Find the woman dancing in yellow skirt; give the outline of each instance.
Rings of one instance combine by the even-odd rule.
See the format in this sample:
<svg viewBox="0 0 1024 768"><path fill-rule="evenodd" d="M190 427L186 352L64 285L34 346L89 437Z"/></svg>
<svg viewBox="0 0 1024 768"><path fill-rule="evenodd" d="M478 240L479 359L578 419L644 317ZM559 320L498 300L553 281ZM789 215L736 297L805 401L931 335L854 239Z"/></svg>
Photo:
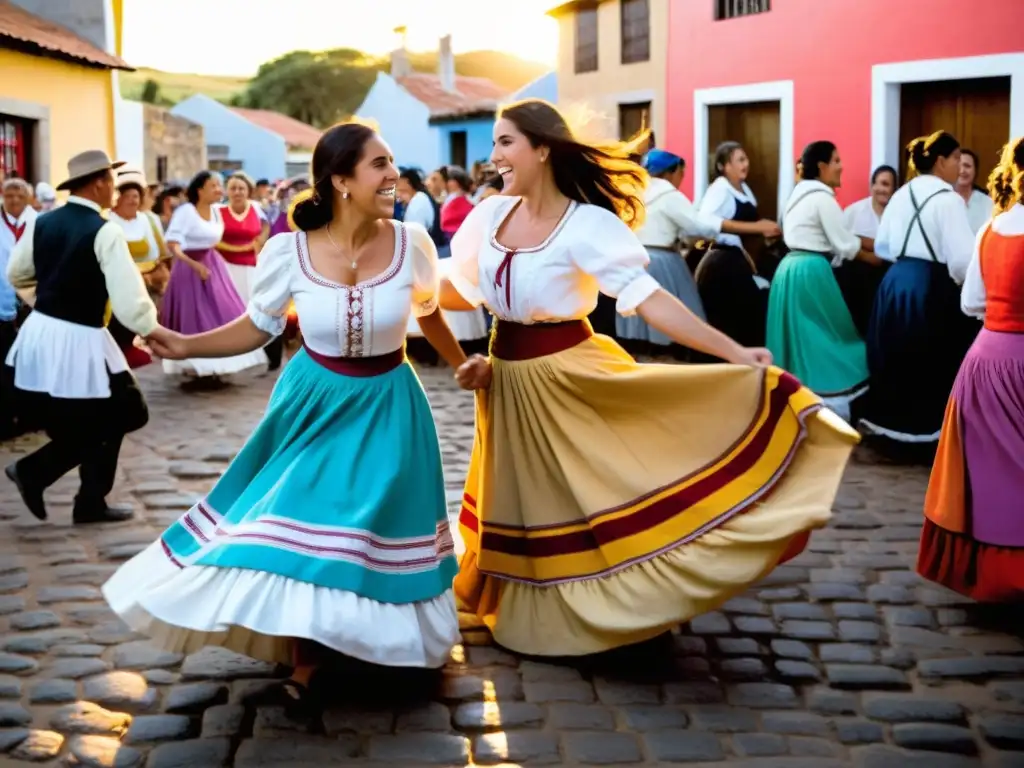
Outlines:
<svg viewBox="0 0 1024 768"><path fill-rule="evenodd" d="M790 375L771 366L767 350L744 348L699 320L646 273L647 253L630 230L642 223L644 172L628 158L635 145L592 146L575 137L558 111L545 101L529 100L504 108L494 129L493 161L504 178L505 194L480 202L452 240L452 271L442 285L442 306L458 312L484 304L498 318L489 361L477 355L459 374L491 379L489 392L478 394L476 437L459 521L466 548L454 586L460 601L490 628L497 643L521 653L554 656L590 654L649 639L726 601L803 549L810 531L824 526L857 434ZM585 318L594 309L599 291L616 298L619 313L636 314L677 342L734 363L702 366L639 365L609 338L594 335Z"/></svg>

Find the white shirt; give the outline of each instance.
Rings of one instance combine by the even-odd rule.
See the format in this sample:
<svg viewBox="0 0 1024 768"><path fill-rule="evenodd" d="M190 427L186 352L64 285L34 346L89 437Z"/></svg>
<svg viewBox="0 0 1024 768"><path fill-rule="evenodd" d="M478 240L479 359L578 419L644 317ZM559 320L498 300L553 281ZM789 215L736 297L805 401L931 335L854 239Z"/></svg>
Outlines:
<svg viewBox="0 0 1024 768"><path fill-rule="evenodd" d="M434 206L428 194L421 192L417 192L410 200L405 211L403 220L407 223L417 224L421 226L429 232L434 227L436 214Z"/></svg>
<svg viewBox="0 0 1024 768"><path fill-rule="evenodd" d="M113 314L125 327L141 336L148 336L157 326L157 311L150 298L144 281L130 254L124 232L116 223L108 220L99 228L94 241L94 251L104 278ZM36 282L33 250L34 230L38 217L32 217L27 221L24 233L12 252L8 268L8 280L15 289L22 290L33 288ZM99 206L91 201L75 196L70 196L66 203L81 205L100 211Z"/></svg>
<svg viewBox="0 0 1024 768"><path fill-rule="evenodd" d="M966 206L950 185L936 176L930 174L916 177L895 192L882 216L875 242L875 253L880 258L894 262L900 255L904 241L908 241L905 257L932 260L922 233L922 228L926 231L937 261L946 265L955 282L962 285L973 250L975 236L968 221ZM915 212L910 193L912 188L918 205L924 207L918 223L914 220ZM931 199L925 205L925 200L940 190L946 190Z"/></svg>
<svg viewBox="0 0 1024 768"><path fill-rule="evenodd" d="M190 203L183 203L175 209L164 236L167 243L178 242L183 251L204 251L213 248L222 240L224 228L222 216L217 206L211 206L210 213L211 217L209 221L202 218L194 205Z"/></svg>
<svg viewBox="0 0 1024 768"><path fill-rule="evenodd" d="M108 211L108 219L121 227L128 242L146 241L149 247L149 251L147 257L138 261L143 262L159 260L161 253L161 249L154 232L154 224L158 232L160 229L160 225L154 214L141 211L131 220L124 219L113 211Z"/></svg>
<svg viewBox="0 0 1024 768"><path fill-rule="evenodd" d="M15 245L15 236L8 226L0 221L0 320L8 321L16 318L16 298L13 287L7 282L6 273L11 253ZM0 213L13 227L17 228L31 220L35 219L38 214L32 207L26 205L25 209L16 219L9 215L0 205Z"/></svg>
<svg viewBox="0 0 1024 768"><path fill-rule="evenodd" d="M988 228L983 228L976 236L975 245L963 285L961 297L961 305L963 313L984 320L987 295L980 267L980 245ZM1006 236L1024 236L1024 205L1018 204L1009 210L994 217L991 227L994 232Z"/></svg>
<svg viewBox="0 0 1024 768"><path fill-rule="evenodd" d="M485 199L471 212L451 241L452 262L448 277L461 296L475 307L483 304L499 319L527 324L582 319L596 308L599 291L617 299L617 312L627 316L635 314L637 307L661 287L647 272L649 256L636 236L615 214L594 205L572 203L547 239L536 247L519 249L510 260L506 260L507 251L496 241L496 231L521 198L499 195ZM506 266L499 279L498 271L504 262Z"/></svg>
<svg viewBox="0 0 1024 768"><path fill-rule="evenodd" d="M969 199L964 201L967 207L968 219L973 232L978 233L988 222L992 218L994 210L994 202L987 194L974 188Z"/></svg>
<svg viewBox="0 0 1024 768"><path fill-rule="evenodd" d="M699 212L708 215L712 215L724 220L733 220L736 214L737 202L748 202L756 207L757 202L753 192L745 182L741 184L742 191L733 187L725 177L721 176L714 180L705 193L699 204ZM716 236L716 242L742 248L742 241L739 235L723 233Z"/></svg>
<svg viewBox="0 0 1024 768"><path fill-rule="evenodd" d="M796 185L786 206L784 216L784 241L789 249L795 251L807 251L832 254L834 265L855 258L861 247L860 239L845 224L843 212L836 199L834 190L819 180L803 180Z"/></svg>
<svg viewBox="0 0 1024 768"><path fill-rule="evenodd" d="M844 210L844 220L847 227L857 236L874 240L876 237L881 218L875 211L872 198L869 196L853 203Z"/></svg>
<svg viewBox="0 0 1024 768"><path fill-rule="evenodd" d="M712 239L720 236L723 219L713 214L702 213L696 209L687 197L667 180L653 177L645 191L644 201L646 209L646 217L643 225L635 234L644 246L670 248L679 240L687 237Z"/></svg>
<svg viewBox="0 0 1024 768"><path fill-rule="evenodd" d="M429 234L420 226L392 221L395 232L395 246L391 264L381 274L350 287L329 280L316 272L309 259L306 235L302 232L277 234L267 242L258 257L248 315L256 326L268 333L278 335L284 331L288 304L294 299L304 343L315 352L332 357L370 357L392 352L404 345L410 313L418 317L429 315L436 309L439 284L437 252Z"/></svg>
<svg viewBox="0 0 1024 768"><path fill-rule="evenodd" d="M7 358L7 363L15 367L15 385L21 390L47 393L54 397L77 399L110 398L109 374L128 370L127 362L107 328L81 325L32 311L19 332ZM131 256L123 230L109 219L101 226L94 239L94 249L104 280L113 313L126 328L145 337L157 327L157 311L150 298L141 274ZM8 269L8 277L12 286L20 290L35 288L36 280L33 249L34 231L38 217L27 222L25 231L12 253ZM66 204L88 206L99 214L100 208L94 202L70 195Z"/></svg>

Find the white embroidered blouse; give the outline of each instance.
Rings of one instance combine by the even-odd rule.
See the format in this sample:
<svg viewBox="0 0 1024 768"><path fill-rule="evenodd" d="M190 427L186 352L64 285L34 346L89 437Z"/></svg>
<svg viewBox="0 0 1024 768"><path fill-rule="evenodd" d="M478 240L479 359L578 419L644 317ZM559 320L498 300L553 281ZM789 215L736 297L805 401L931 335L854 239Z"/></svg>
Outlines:
<svg viewBox="0 0 1024 768"><path fill-rule="evenodd" d="M510 251L497 241L497 231L521 198L499 195L482 200L465 220L451 241L452 263L447 277L461 296L474 306L484 305L499 319L526 324L582 319L595 309L599 292L617 299L617 312L627 316L635 314L637 307L659 289L659 283L647 273L648 254L634 233L613 213L594 205L571 203L551 234L538 246Z"/></svg>
<svg viewBox="0 0 1024 768"><path fill-rule="evenodd" d="M175 209L164 235L165 243L177 242L183 251L208 250L215 247L222 240L224 227L222 216L216 206L211 206L211 220L202 219L196 207L190 203L184 203Z"/></svg>
<svg viewBox="0 0 1024 768"><path fill-rule="evenodd" d="M436 310L439 284L438 261L436 249L427 231L420 226L392 221L395 232L395 248L390 266L379 275L351 286L336 283L317 273L310 262L305 232L283 233L270 238L258 256L252 297L248 307L248 316L259 329L277 336L284 331L289 301L294 301L304 342L312 351L331 357L369 357L390 353L404 345L410 313L420 318Z"/></svg>

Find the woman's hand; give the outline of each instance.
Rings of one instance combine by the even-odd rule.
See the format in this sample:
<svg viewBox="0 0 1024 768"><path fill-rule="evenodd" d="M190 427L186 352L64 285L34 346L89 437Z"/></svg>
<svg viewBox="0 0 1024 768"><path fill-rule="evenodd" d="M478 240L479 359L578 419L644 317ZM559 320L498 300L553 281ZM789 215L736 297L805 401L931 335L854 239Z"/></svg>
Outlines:
<svg viewBox="0 0 1024 768"><path fill-rule="evenodd" d="M172 360L182 360L188 358L187 338L181 334L163 327L160 326L145 338L146 343L150 350L160 358Z"/></svg>
<svg viewBox="0 0 1024 768"><path fill-rule="evenodd" d="M209 277L209 272L208 268L204 265L196 261L192 261L191 264L192 267L203 282L205 282Z"/></svg>
<svg viewBox="0 0 1024 768"><path fill-rule="evenodd" d="M761 219L756 225L760 234L768 238L776 238L781 236L782 232L777 222L766 219Z"/></svg>
<svg viewBox="0 0 1024 768"><path fill-rule="evenodd" d="M744 365L756 368L764 368L770 366L774 360L772 354L767 348L740 347L737 352L729 362L740 365Z"/></svg>
<svg viewBox="0 0 1024 768"><path fill-rule="evenodd" d="M492 375L491 365L488 359L481 355L477 354L468 358L456 371L454 377L461 388L468 390L486 389L490 386Z"/></svg>

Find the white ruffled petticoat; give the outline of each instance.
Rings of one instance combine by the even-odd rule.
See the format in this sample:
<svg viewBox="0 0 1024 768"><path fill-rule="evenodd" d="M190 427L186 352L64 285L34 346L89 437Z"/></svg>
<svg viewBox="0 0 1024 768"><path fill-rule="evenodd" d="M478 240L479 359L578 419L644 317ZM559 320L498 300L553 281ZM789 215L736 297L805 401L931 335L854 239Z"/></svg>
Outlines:
<svg viewBox="0 0 1024 768"><path fill-rule="evenodd" d="M294 638L304 638L365 662L387 666L437 668L447 663L452 647L460 641L458 618L452 589L432 600L403 604L382 603L349 592L319 586L278 575L249 569L189 566L182 569L170 562L159 539L124 565L101 587L108 604L132 629L150 637L155 644L171 652L193 653L207 646L219 646L256 659L291 665Z"/></svg>

